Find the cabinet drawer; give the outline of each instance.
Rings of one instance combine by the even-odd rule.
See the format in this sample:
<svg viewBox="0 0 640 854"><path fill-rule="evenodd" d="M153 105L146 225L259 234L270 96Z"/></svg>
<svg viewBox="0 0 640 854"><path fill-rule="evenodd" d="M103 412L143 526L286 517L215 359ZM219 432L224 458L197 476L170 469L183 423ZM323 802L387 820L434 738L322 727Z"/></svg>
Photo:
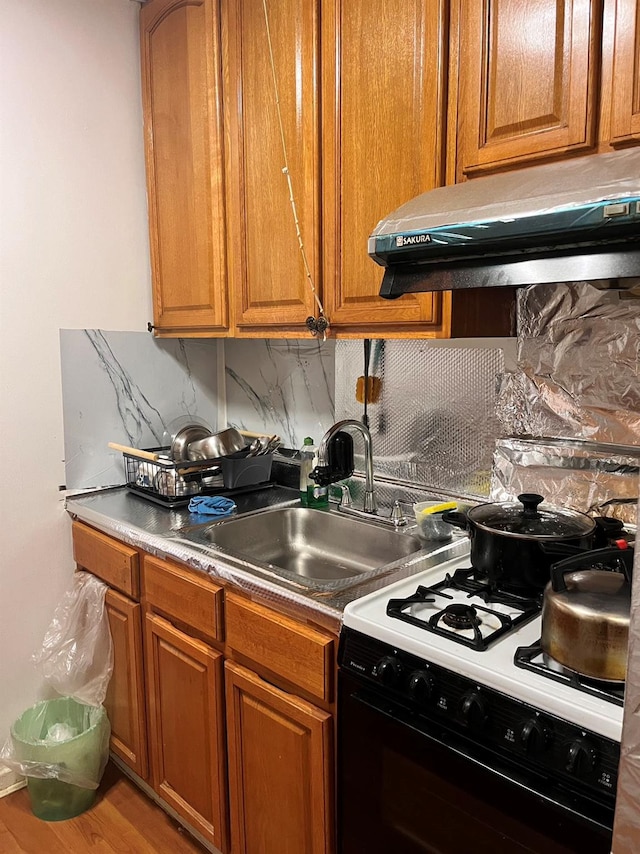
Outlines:
<svg viewBox="0 0 640 854"><path fill-rule="evenodd" d="M151 608L172 618L214 640L223 640L222 613L223 587L212 582L203 573L202 578L177 565L169 563L161 559L145 556L144 561L144 593L146 602Z"/></svg>
<svg viewBox="0 0 640 854"><path fill-rule="evenodd" d="M333 639L309 627L229 592L225 601L226 635L227 646L256 663L280 675L289 682L317 697L330 702L332 698L334 663L334 643Z"/></svg>
<svg viewBox="0 0 640 854"><path fill-rule="evenodd" d="M79 522L73 522L72 527L73 549L74 559L79 566L97 576L108 584L135 599L139 598L140 591L139 578L139 556L135 549L117 541Z"/></svg>

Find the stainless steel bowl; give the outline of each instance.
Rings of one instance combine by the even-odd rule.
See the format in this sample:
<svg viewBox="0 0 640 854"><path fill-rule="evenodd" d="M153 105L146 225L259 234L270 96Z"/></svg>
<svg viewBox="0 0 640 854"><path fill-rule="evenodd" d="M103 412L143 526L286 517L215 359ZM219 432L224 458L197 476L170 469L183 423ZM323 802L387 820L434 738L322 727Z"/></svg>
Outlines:
<svg viewBox="0 0 640 854"><path fill-rule="evenodd" d="M219 459L242 450L247 442L236 428L228 428L189 443L187 450L188 459L193 461Z"/></svg>
<svg viewBox="0 0 640 854"><path fill-rule="evenodd" d="M195 458L188 456L188 452L190 445L211 436L211 431L207 427L197 424L189 424L178 431L173 439L171 446L171 456L174 461L181 461L195 459L202 459L202 457Z"/></svg>

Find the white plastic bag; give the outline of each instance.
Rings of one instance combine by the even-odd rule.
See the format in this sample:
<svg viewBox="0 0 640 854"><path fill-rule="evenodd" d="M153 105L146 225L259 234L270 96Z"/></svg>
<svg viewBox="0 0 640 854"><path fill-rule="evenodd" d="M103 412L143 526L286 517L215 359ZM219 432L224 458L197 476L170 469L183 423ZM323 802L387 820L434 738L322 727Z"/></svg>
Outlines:
<svg viewBox="0 0 640 854"><path fill-rule="evenodd" d="M98 706L104 702L113 667L113 649L105 603L107 585L89 573L76 571L72 589L66 593L56 609L51 623L44 637L41 649L31 656L47 683L62 695L72 697L81 703Z"/></svg>

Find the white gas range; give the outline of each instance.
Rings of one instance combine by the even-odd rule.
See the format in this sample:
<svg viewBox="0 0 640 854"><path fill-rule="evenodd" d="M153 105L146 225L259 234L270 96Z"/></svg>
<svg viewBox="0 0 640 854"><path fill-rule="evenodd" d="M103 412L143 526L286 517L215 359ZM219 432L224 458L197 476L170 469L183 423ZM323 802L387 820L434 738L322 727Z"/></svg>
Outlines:
<svg viewBox="0 0 640 854"><path fill-rule="evenodd" d="M558 672L559 681L541 666L539 672L515 664L514 658L517 648L533 647L541 637L541 619L539 607L535 605L529 610L503 603L488 603L464 590L443 587L440 594L430 589L440 584L447 575L454 576L456 570L468 570L469 556L449 561L383 588L348 604L344 610L343 625L389 646L452 671L502 693L612 740L620 742L623 716L622 691L618 686L591 685L583 679L581 688L577 680ZM447 610L452 604L460 609L474 607L481 624L475 629L447 625ZM500 614L515 622L522 617L522 622L492 641L492 633L502 628ZM472 644L478 631L487 644L486 650ZM391 613L387 613L390 600L396 603ZM379 678L391 681L393 677L383 673ZM406 616L416 618L416 623L406 621ZM405 607L400 604L402 600L410 600ZM456 636L469 644L456 641ZM466 625L464 613L460 619ZM541 655L532 661L540 662Z"/></svg>
<svg viewBox="0 0 640 854"><path fill-rule="evenodd" d="M425 570L354 601L345 607L339 654L339 786L341 854L423 853L452 854L482 849L498 854L562 854L582 852L610 854L623 714L623 686L618 683L588 683L545 658L539 646L542 619L540 593L529 598L491 589L472 571L468 555Z"/></svg>

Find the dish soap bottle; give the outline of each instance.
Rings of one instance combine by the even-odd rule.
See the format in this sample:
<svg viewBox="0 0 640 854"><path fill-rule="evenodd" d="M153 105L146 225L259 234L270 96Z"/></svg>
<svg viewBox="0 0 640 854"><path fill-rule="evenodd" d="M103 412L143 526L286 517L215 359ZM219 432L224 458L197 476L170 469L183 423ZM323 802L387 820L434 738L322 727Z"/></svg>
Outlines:
<svg viewBox="0 0 640 854"><path fill-rule="evenodd" d="M300 463L300 474L299 487L301 504L308 507L308 498L309 492L315 485L314 481L310 479L309 474L316 465L317 455L317 448L314 446L312 437L306 437L302 446L299 451Z"/></svg>

